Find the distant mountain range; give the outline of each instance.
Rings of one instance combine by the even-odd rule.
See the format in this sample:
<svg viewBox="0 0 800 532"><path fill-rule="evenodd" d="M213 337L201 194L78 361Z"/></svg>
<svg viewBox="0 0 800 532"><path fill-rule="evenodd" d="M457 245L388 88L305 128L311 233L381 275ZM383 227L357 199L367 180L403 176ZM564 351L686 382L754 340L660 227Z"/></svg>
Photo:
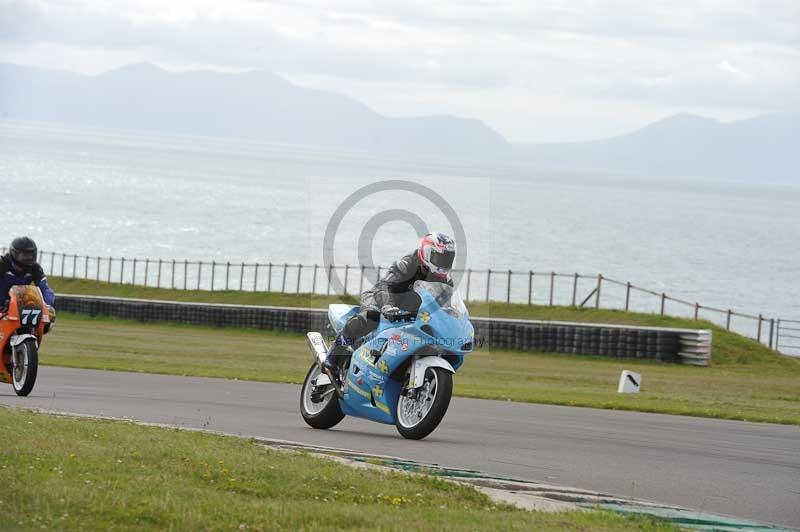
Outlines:
<svg viewBox="0 0 800 532"><path fill-rule="evenodd" d="M687 178L698 177L765 182L800 182L800 113L774 113L749 119L727 123L688 114L679 114L659 121L629 134L597 141L573 143L518 145L513 148L517 158L532 162L538 166L574 170L594 170L644 176Z"/></svg>
<svg viewBox="0 0 800 532"><path fill-rule="evenodd" d="M210 71L170 72L146 63L130 65L95 76L0 63L0 117L146 132L247 138L276 142L364 151L472 160L511 161L542 168L598 171L660 177L704 177L724 179L799 182L800 154L800 114L778 113L730 123L684 114L667 118L627 135L597 141L576 143L515 145L479 120L442 115L405 118L384 117L349 96L294 85L281 77L265 71L226 73Z"/></svg>
<svg viewBox="0 0 800 532"><path fill-rule="evenodd" d="M254 71L235 74L210 71L170 72L149 64L135 64L94 76L4 64L0 64L0 116L12 118L165 133L251 138L275 142L386 152L441 154L449 157L480 151L489 154L510 149L508 142L500 135L479 121L446 116L434 116L414 118L388 118L373 111L361 103L344 95L297 86L280 77L265 71Z"/></svg>

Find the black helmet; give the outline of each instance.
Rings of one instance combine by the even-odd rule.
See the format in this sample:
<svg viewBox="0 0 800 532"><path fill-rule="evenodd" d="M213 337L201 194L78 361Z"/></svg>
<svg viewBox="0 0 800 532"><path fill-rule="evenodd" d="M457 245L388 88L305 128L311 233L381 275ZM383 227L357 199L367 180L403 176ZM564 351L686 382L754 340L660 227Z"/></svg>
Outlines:
<svg viewBox="0 0 800 532"><path fill-rule="evenodd" d="M28 237L19 237L14 239L11 243L9 250L10 255L16 269L26 271L30 269L36 262L38 255L37 247L34 241Z"/></svg>

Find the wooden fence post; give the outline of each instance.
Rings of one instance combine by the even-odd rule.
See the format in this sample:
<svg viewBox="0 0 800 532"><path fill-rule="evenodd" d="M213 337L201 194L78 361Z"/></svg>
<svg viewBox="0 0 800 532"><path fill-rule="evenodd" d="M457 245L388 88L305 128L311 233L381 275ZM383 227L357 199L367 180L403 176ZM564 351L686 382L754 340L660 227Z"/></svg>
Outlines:
<svg viewBox="0 0 800 532"><path fill-rule="evenodd" d="M574 274L573 281L572 302L572 306L575 307L577 303L577 289L578 285L579 275L576 271Z"/></svg>
<svg viewBox="0 0 800 532"><path fill-rule="evenodd" d="M285 291L286 278L287 276L288 263L284 263L284 265L282 277L281 289L281 293L284 293Z"/></svg>
<svg viewBox="0 0 800 532"><path fill-rule="evenodd" d="M485 300L488 304L490 297L491 272L491 269L487 269L487 276L486 295Z"/></svg>
<svg viewBox="0 0 800 532"><path fill-rule="evenodd" d="M730 331L731 319L732 314L732 310L729 309L727 312L726 329L726 330Z"/></svg>
<svg viewBox="0 0 800 532"><path fill-rule="evenodd" d="M510 302L511 280L512 270L509 269L507 273L507 299L506 303L510 305Z"/></svg>
<svg viewBox="0 0 800 532"><path fill-rule="evenodd" d="M314 266L312 281L312 289L311 293L314 294L316 293L316 286L317 276L318 264L315 263Z"/></svg>
<svg viewBox="0 0 800 532"><path fill-rule="evenodd" d="M302 264L298 264L297 282L296 285L296 293L300 293L301 274L302 270Z"/></svg>
<svg viewBox="0 0 800 532"><path fill-rule="evenodd" d="M554 286L555 272L551 272L550 279L550 287L549 302L549 306L552 307L554 302Z"/></svg>
<svg viewBox="0 0 800 532"><path fill-rule="evenodd" d="M775 326L774 318L770 319L769 340L769 348L773 350L774 342L773 344L774 324Z"/></svg>
<svg viewBox="0 0 800 532"><path fill-rule="evenodd" d="M661 298L661 302L660 315L664 317L665 312L665 308L666 294L662 291Z"/></svg>
<svg viewBox="0 0 800 532"><path fill-rule="evenodd" d="M253 292L257 292L258 274L259 266L260 266L258 262L255 263L255 268L253 286Z"/></svg>
<svg viewBox="0 0 800 532"><path fill-rule="evenodd" d="M761 341L762 331L762 324L763 318L762 314L759 314L758 318L757 335L757 340L760 344Z"/></svg>
<svg viewBox="0 0 800 532"><path fill-rule="evenodd" d="M625 312L629 312L630 296L631 290L631 286L632 286L630 282L626 282L626 291L625 308Z"/></svg>
<svg viewBox="0 0 800 532"><path fill-rule="evenodd" d="M598 274L597 278L596 297L595 308L598 309L600 308L601 289L602 285L602 281L603 277L602 274Z"/></svg>
<svg viewBox="0 0 800 532"><path fill-rule="evenodd" d="M245 264L243 261L240 266L240 272L239 287L239 291L243 291L243 281L245 268Z"/></svg>
<svg viewBox="0 0 800 532"><path fill-rule="evenodd" d="M528 283L528 306L532 306L533 296L533 280L534 272L531 270L529 270Z"/></svg>
<svg viewBox="0 0 800 532"><path fill-rule="evenodd" d="M149 258L146 258L145 264L144 283L145 288L148 284L149 261Z"/></svg>

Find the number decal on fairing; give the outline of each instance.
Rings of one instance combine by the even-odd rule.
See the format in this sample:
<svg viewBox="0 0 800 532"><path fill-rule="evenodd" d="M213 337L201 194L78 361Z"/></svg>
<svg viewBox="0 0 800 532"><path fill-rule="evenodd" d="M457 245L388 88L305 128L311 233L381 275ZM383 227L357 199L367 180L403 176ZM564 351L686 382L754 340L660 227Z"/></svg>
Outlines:
<svg viewBox="0 0 800 532"><path fill-rule="evenodd" d="M21 313L21 325L27 325L36 326L38 322L42 310L27 309L23 309Z"/></svg>

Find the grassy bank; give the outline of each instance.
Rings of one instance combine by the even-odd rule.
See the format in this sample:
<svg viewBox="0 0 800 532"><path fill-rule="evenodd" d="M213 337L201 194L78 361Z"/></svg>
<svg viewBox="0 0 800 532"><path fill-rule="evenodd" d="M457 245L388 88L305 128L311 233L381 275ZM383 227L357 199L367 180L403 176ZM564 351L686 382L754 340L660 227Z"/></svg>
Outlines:
<svg viewBox="0 0 800 532"><path fill-rule="evenodd" d="M523 530L674 530L671 526L644 517L626 518L602 512L537 513L495 504L473 489L432 478L354 469L309 455L272 451L253 441L201 433L132 425L128 423L57 417L0 408L0 432L10 436L0 448L0 480L4 530L137 530L146 529L205 530L289 530L376 529Z"/></svg>
<svg viewBox="0 0 800 532"><path fill-rule="evenodd" d="M470 356L455 378L455 393L462 396L519 401L630 410L770 422L800 424L800 360L771 354L747 358L745 363L736 362L734 357L708 368L640 361L620 361L595 357L530 353L495 350L479 350ZM107 318L91 318L61 313L56 329L45 340L41 353L42 364L96 369L119 370L295 383L302 381L311 360L303 336L263 331L130 322ZM623 368L643 373L642 394L616 394L617 378Z"/></svg>
<svg viewBox="0 0 800 532"><path fill-rule="evenodd" d="M728 331L707 321L622 311L589 308L533 306L517 304L471 302L467 305L472 316L562 321L605 323L629 325L712 329L713 333L712 361L717 366L769 363L775 362L777 354L755 341ZM49 279L56 291L62 293L194 302L299 307L304 308L326 308L329 303L342 302L342 298L322 295L269 293L263 292L173 290L169 289L136 286L56 277ZM351 297L346 302L357 303L355 299Z"/></svg>

